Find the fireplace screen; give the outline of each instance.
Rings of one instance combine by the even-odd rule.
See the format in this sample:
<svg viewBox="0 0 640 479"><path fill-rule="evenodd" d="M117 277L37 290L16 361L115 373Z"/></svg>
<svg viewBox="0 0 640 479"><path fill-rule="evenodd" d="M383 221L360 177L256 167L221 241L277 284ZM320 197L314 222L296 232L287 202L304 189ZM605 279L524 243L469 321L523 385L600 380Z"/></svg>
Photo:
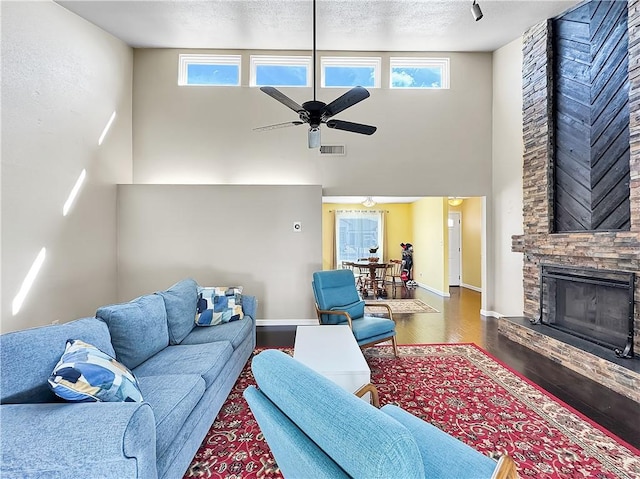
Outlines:
<svg viewBox="0 0 640 479"><path fill-rule="evenodd" d="M621 356L632 356L633 350L634 274L625 272L593 270L543 265L541 277L541 322L576 336L613 349Z"/></svg>

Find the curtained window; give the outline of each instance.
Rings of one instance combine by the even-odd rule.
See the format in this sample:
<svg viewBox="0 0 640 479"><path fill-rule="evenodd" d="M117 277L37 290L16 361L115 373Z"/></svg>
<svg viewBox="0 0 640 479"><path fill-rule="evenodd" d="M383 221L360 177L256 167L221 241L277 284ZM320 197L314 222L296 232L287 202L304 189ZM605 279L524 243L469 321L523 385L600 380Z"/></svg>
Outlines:
<svg viewBox="0 0 640 479"><path fill-rule="evenodd" d="M372 256L368 249L378 246L379 248L375 255L383 259L384 237L383 211L361 210L339 210L335 212L335 237L336 265L340 265L344 261L354 261Z"/></svg>

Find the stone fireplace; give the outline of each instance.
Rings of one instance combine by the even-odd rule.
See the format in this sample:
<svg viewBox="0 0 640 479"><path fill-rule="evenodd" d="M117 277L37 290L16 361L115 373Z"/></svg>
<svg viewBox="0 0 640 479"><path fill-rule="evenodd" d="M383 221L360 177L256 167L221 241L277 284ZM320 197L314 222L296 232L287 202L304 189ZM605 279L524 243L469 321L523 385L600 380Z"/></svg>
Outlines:
<svg viewBox="0 0 640 479"><path fill-rule="evenodd" d="M624 395L640 402L640 271L640 0L633 0L628 3L628 46L630 179L629 184L630 226L628 230L569 232L554 233L553 172L554 162L552 116L553 91L551 62L553 55L550 36L550 22L541 23L528 30L523 37L523 135L524 145L523 168L524 234L512 237L512 251L523 253L524 299L524 321L511 321L507 318L500 318L499 329L501 333ZM589 347L578 341L567 340L565 334L549 334L545 330L556 329L530 323L549 315L541 295L544 287L542 276L544 266L575 273L580 270L590 270L598 272L619 272L630 281L629 288L634 295L625 297L632 346L636 353L634 359L618 359L610 347ZM566 301L571 301L569 317L577 315L582 307L587 315L588 299L580 305L573 304L577 290L573 287L562 286L565 297L559 308L567 309ZM600 294L591 289L586 295ZM600 324L597 328L606 329L610 326ZM629 297L635 298L629 306Z"/></svg>

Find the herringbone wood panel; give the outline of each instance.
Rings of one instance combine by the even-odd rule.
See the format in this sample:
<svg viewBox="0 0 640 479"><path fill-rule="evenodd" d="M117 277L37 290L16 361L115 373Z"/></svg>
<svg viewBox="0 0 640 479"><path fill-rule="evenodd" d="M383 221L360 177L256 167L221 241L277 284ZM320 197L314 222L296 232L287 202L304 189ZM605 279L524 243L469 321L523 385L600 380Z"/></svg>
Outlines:
<svg viewBox="0 0 640 479"><path fill-rule="evenodd" d="M553 21L554 147L554 231L609 230L630 229L629 185L629 106L627 8L626 2L604 1L592 1L582 5Z"/></svg>

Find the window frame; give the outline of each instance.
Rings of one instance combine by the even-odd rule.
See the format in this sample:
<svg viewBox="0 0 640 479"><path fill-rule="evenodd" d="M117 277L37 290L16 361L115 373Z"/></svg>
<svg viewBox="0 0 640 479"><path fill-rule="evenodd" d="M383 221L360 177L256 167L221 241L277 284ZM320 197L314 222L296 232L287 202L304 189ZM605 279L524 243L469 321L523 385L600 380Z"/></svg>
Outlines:
<svg viewBox="0 0 640 479"><path fill-rule="evenodd" d="M253 87L272 86L268 85L257 84L257 67L262 65L283 66L301 66L306 68L306 85L272 85L279 87L291 88L310 87L312 84L312 56L299 56L259 55L250 55L250 79L249 86Z"/></svg>
<svg viewBox="0 0 640 479"><path fill-rule="evenodd" d="M450 59L447 57L390 57L389 62L389 89L396 90L433 90L450 89ZM393 67L397 68L401 67L416 68L440 68L441 74L441 87L413 87L393 86Z"/></svg>
<svg viewBox="0 0 640 479"><path fill-rule="evenodd" d="M381 88L382 57L353 57L331 56L322 56L320 68L321 72L321 88L349 88L357 86L364 86L367 88ZM374 86L364 85L352 85L330 86L326 86L326 75L325 68L328 67L373 67L374 71Z"/></svg>
<svg viewBox="0 0 640 479"><path fill-rule="evenodd" d="M217 87L233 87L241 85L242 69L242 55L199 54L179 54L178 83L179 86L194 86ZM197 83L188 83L188 68L190 64L207 65L235 65L238 69L238 76L236 84Z"/></svg>

